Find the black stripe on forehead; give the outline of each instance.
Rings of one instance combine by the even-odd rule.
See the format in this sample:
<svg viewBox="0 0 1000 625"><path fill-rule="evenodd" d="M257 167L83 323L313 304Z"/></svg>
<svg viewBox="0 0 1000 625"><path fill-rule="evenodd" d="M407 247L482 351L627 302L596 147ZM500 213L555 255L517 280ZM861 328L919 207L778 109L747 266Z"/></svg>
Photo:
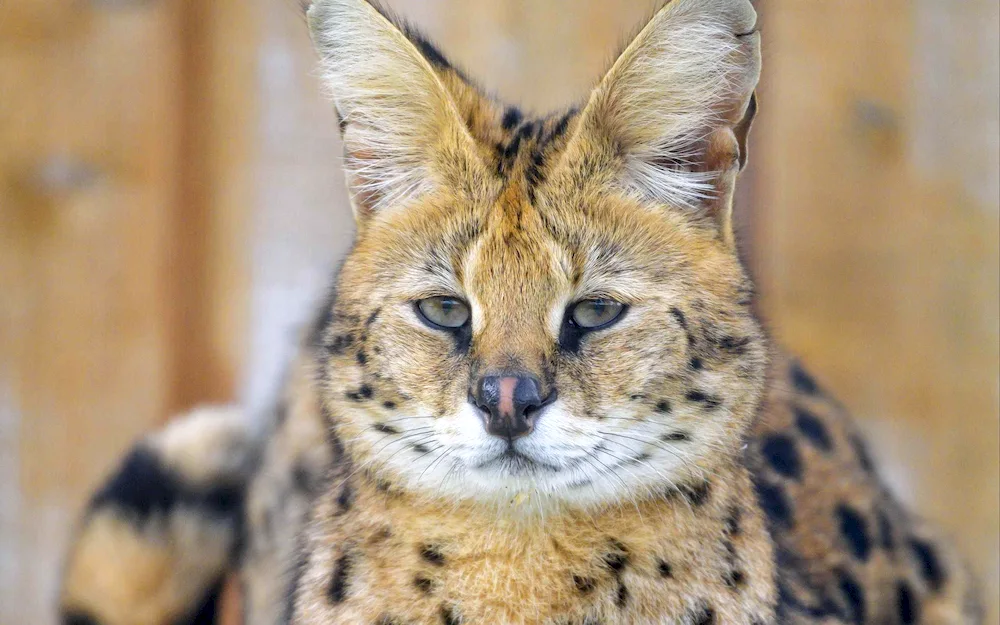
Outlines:
<svg viewBox="0 0 1000 625"><path fill-rule="evenodd" d="M573 108L561 114L533 120L524 120L520 111L515 108L506 108L500 123L503 129L511 133L506 141L500 141L494 147L497 157L497 175L503 178L511 178L519 162L523 162L524 181L529 200L534 203L534 189L545 180L546 167L549 163L552 150L566 134L570 124L577 113L577 109ZM527 154L526 158L522 159L521 154Z"/></svg>

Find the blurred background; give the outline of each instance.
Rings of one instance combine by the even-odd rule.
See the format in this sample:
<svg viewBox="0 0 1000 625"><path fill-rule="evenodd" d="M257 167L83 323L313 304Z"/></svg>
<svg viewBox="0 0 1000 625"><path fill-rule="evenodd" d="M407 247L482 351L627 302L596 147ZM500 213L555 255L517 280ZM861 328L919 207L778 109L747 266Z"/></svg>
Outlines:
<svg viewBox="0 0 1000 625"><path fill-rule="evenodd" d="M182 410L204 402L239 401L259 411L274 393L303 321L351 239L353 229L341 174L339 140L332 108L320 94L304 21L293 0L7 0L0 5L0 623L51 623L62 553L86 497L136 437ZM1000 9L996 0L844 0L836 2L760 0L765 62L750 160L737 208L745 256L760 285L762 312L776 339L798 354L863 423L883 469L899 497L948 529L980 573L995 625L1000 567ZM605 67L618 43L649 11L653 0L391 0L388 4L429 33L451 58L504 98L540 112L582 98Z"/></svg>

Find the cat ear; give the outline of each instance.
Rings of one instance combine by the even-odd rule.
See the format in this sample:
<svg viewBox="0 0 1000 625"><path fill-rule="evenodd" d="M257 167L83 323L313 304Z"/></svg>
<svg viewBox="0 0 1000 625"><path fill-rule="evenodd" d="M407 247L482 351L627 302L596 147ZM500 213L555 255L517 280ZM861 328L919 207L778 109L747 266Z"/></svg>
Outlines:
<svg viewBox="0 0 1000 625"><path fill-rule="evenodd" d="M615 168L617 182L629 193L648 201L688 208L696 214L714 218L725 238L731 242L731 204L736 175L747 161L746 140L756 107L754 92L760 73L760 48L755 11L748 0L674 0L661 8L625 49L589 97L566 153L568 161L587 162L604 159Z"/></svg>
<svg viewBox="0 0 1000 625"><path fill-rule="evenodd" d="M366 0L317 0L308 11L310 32L321 59L321 76L333 99L340 122L345 152L345 168L355 216L359 223L383 211L399 209L442 183L448 172L462 168L462 159L475 159L474 145L451 97L433 67L446 62L435 50L419 39L416 44L382 12ZM428 51L426 56L417 44Z"/></svg>

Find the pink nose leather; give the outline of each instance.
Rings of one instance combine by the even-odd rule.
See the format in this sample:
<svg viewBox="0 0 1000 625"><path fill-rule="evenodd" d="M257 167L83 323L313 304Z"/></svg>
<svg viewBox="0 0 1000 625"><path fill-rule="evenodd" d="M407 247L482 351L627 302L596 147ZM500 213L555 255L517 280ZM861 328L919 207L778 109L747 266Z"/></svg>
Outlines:
<svg viewBox="0 0 1000 625"><path fill-rule="evenodd" d="M499 413L505 417L509 417L513 415L515 410L514 403L514 395L518 382L518 378L514 377L503 377L499 379L499 396L498 409Z"/></svg>

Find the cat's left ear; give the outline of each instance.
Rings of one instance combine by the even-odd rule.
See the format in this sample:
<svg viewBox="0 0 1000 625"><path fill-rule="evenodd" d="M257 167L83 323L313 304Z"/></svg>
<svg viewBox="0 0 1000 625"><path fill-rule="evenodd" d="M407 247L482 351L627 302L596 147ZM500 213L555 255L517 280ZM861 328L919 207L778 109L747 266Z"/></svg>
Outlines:
<svg viewBox="0 0 1000 625"><path fill-rule="evenodd" d="M736 176L747 161L747 136L756 108L754 92L760 74L760 36L756 29L756 13L748 0L674 0L663 6L625 49L589 97L566 151L563 163L580 171L593 171L596 162L603 171L613 171L613 184L644 202L680 207L703 221L714 221L723 239L732 245L731 205Z"/></svg>

